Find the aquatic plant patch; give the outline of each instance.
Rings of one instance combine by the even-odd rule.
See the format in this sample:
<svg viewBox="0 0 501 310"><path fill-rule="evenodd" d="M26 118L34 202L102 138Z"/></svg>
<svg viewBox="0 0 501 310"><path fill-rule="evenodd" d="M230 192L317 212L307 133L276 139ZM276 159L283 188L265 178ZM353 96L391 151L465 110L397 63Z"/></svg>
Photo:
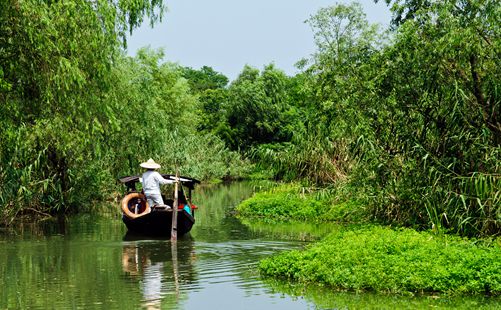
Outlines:
<svg viewBox="0 0 501 310"><path fill-rule="evenodd" d="M285 252L261 261L259 267L263 275L290 279L305 283L316 283L343 290L370 291L397 293L412 292L416 293L439 292L454 294L484 294L501 295L501 249L499 244L487 245L477 245L471 240L445 235L438 235L406 229L397 230L376 226L371 227L343 229L334 232L323 240L302 251Z"/></svg>
<svg viewBox="0 0 501 310"><path fill-rule="evenodd" d="M337 204L333 204L329 195L321 197L311 190L303 188L297 184L282 185L268 191L257 193L252 197L242 202L236 209L238 216L245 218L257 218L272 221L314 221L318 222L335 221L351 221L356 219L357 222L362 220L364 209L361 204L355 201L345 202Z"/></svg>

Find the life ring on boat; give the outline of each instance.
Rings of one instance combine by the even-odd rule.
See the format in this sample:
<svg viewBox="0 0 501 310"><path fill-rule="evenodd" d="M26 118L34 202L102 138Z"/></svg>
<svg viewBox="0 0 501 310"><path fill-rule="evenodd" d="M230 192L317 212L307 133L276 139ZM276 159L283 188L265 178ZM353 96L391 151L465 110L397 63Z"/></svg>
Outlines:
<svg viewBox="0 0 501 310"><path fill-rule="evenodd" d="M125 216L131 219L135 219L142 216L150 213L151 209L148 203L144 194L140 193L130 193L125 196L122 200L121 204L121 208Z"/></svg>

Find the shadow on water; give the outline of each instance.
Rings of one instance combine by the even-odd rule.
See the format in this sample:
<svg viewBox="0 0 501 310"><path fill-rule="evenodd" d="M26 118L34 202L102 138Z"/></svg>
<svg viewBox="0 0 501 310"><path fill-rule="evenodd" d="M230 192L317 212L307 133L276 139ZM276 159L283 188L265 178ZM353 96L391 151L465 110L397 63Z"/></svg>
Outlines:
<svg viewBox="0 0 501 310"><path fill-rule="evenodd" d="M246 228L248 230L255 234L259 235L263 238L268 238L278 240L283 240L302 241L309 242L321 239L323 237L338 228L336 224L322 223L291 222L279 223L256 220L249 220L241 219L240 221Z"/></svg>

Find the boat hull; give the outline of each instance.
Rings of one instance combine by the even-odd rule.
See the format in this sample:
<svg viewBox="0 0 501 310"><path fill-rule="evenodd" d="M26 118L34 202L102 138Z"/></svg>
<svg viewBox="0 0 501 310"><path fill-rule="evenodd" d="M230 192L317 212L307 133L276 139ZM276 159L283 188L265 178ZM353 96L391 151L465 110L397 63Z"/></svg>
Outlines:
<svg viewBox="0 0 501 310"><path fill-rule="evenodd" d="M160 236L171 236L173 210L152 210L152 212L137 218L132 219L124 215L123 214L122 219L129 231L145 235ZM195 222L194 217L184 210L179 210L178 214L177 233L178 237L184 235L190 232Z"/></svg>

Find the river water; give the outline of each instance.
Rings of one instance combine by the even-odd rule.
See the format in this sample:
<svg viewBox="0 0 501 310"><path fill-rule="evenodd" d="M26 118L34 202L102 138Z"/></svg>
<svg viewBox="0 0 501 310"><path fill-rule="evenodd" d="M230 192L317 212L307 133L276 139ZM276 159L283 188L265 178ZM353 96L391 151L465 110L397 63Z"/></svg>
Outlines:
<svg viewBox="0 0 501 310"><path fill-rule="evenodd" d="M190 234L173 243L164 239L147 239L128 234L118 211L110 214L79 216L53 221L19 225L12 229L0 232L0 275L3 284L0 295L0 309L288 309L421 309L437 308L490 309L501 307L499 300L486 298L471 298L451 299L436 296L418 297L393 296L361 293L341 293L314 287L306 288L271 280L261 279L256 267L260 259L284 250L299 249L328 233L329 227L322 225L275 225L252 223L242 223L231 215L232 208L258 188L256 184L241 182L198 189L194 192L194 201L198 206L195 225Z"/></svg>

